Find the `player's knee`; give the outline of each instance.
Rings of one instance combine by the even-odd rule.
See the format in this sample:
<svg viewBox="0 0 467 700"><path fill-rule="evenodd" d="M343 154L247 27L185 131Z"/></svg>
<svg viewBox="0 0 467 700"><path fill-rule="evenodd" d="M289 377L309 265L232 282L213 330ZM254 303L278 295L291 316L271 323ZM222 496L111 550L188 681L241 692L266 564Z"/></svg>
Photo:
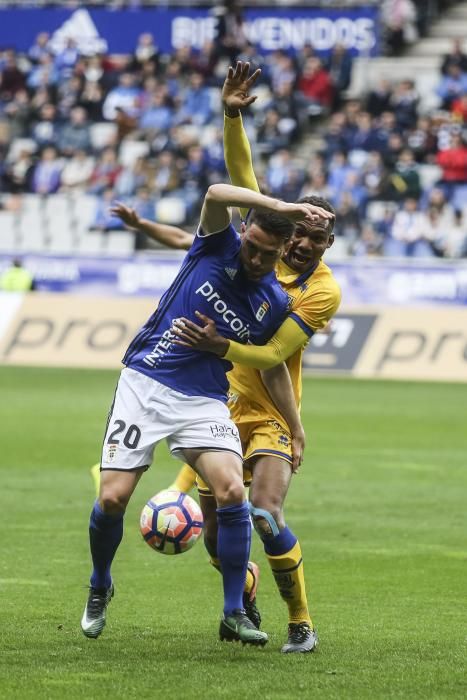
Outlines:
<svg viewBox="0 0 467 700"><path fill-rule="evenodd" d="M99 500L99 504L104 513L111 515L117 515L125 512L128 501L127 495L118 492L114 490L103 491Z"/></svg>
<svg viewBox="0 0 467 700"><path fill-rule="evenodd" d="M280 504L258 504L254 502L250 502L249 507L254 527L261 539L277 536L285 524L282 510Z"/></svg>
<svg viewBox="0 0 467 700"><path fill-rule="evenodd" d="M240 504L244 501L244 487L242 481L238 480L239 481L233 481L218 488L215 494L217 503L219 507L222 507Z"/></svg>

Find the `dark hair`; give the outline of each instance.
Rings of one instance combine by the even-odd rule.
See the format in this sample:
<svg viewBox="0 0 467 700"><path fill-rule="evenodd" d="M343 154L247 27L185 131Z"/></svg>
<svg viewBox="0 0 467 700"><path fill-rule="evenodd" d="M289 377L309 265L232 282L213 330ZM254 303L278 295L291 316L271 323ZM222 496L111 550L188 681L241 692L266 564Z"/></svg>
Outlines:
<svg viewBox="0 0 467 700"><path fill-rule="evenodd" d="M294 222L273 212L265 211L259 211L254 209L248 214L247 225L250 226L254 223L265 232L276 236L287 242L293 235L295 228Z"/></svg>
<svg viewBox="0 0 467 700"><path fill-rule="evenodd" d="M333 214L334 214L334 218L328 220L330 234L333 231L335 223L335 217L336 213L335 209L331 203L323 197L316 195L308 195L298 199L296 203L305 203L320 207Z"/></svg>

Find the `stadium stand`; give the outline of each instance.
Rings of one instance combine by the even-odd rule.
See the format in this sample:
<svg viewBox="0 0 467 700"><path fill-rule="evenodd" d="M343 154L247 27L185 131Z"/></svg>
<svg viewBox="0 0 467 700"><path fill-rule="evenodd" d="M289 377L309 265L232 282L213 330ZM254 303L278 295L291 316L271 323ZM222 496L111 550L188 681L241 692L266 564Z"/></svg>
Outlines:
<svg viewBox="0 0 467 700"><path fill-rule="evenodd" d="M262 68L262 77L256 91L260 97L245 119L263 188L286 200L314 191L331 199L338 211L334 255L401 255L429 257L467 256L467 151L465 127L467 116L467 57L455 30L467 17L466 7L454 2L430 2L428 11L412 0L380 2L386 56L353 58L340 44L328 55L307 45L293 55L279 49L262 56L241 31L241 8L229 3L224 12L224 30L198 52L183 45L170 54L160 52L149 32L141 35L130 56L81 53L72 36L59 48L39 26L35 43L23 54L10 47L0 49L0 251L126 254L135 247L135 236L109 215L109 203L117 198L136 207L143 216L190 227L196 220L202 195L210 183L226 179L222 148L222 112L219 89L229 61L240 58ZM240 18L234 36L226 17L234 10ZM404 235L397 223L406 221ZM128 3L132 7L149 3Z"/></svg>

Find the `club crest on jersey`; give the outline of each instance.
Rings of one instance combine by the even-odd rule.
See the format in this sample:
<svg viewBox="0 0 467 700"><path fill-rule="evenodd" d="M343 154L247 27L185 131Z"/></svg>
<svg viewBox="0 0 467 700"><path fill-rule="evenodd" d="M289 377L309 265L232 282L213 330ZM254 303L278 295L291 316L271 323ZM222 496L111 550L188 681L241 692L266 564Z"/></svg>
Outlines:
<svg viewBox="0 0 467 700"><path fill-rule="evenodd" d="M268 302L263 302L256 313L256 318L258 321L262 321L264 317L268 310L269 310L270 306Z"/></svg>
<svg viewBox="0 0 467 700"><path fill-rule="evenodd" d="M225 266L224 270L231 280L235 280L234 279L238 271L236 268L226 267Z"/></svg>

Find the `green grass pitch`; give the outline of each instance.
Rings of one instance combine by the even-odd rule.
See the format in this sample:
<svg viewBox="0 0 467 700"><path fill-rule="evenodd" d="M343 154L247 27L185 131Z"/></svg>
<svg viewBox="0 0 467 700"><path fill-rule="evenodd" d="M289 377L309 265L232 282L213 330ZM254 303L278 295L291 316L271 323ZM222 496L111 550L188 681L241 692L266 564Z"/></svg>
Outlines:
<svg viewBox="0 0 467 700"><path fill-rule="evenodd" d="M316 655L283 656L278 652L285 638L287 617L255 535L252 556L263 566L259 601L270 642L264 650L219 643L217 633L221 604L221 578L208 564L202 543L183 556L165 557L150 550L139 535L138 517L145 500L172 481L179 464L161 447L152 468L143 478L127 511L125 536L113 568L117 593L109 608L107 629L98 641L85 639L79 627L90 569L86 528L94 494L88 467L97 461L106 417L117 376L115 372L0 368L1 481L0 500L1 559L0 584L0 698L93 698L297 698L467 698L467 625L466 602L467 561L466 512L467 476L467 385L375 382L324 378L305 380L303 414L308 440L305 462L289 493L287 517L302 544L312 611L322 642Z"/></svg>

